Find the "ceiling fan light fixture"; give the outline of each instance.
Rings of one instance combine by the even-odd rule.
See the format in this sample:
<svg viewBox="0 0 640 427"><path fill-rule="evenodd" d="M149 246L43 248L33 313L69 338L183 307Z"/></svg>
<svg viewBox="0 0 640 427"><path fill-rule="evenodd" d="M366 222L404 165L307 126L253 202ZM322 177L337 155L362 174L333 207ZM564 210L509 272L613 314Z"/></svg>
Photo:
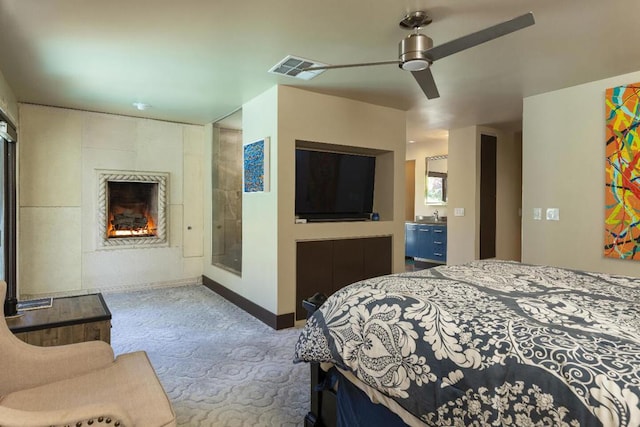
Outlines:
<svg viewBox="0 0 640 427"><path fill-rule="evenodd" d="M410 71L419 71L427 69L431 64L432 61L426 56L425 52L433 46L433 40L424 34L415 33L404 38L399 44L399 50L400 68Z"/></svg>
<svg viewBox="0 0 640 427"><path fill-rule="evenodd" d="M428 60L422 59L413 59L415 60L411 60L401 63L400 67L404 70L411 71L421 71L426 69L430 66L430 62Z"/></svg>

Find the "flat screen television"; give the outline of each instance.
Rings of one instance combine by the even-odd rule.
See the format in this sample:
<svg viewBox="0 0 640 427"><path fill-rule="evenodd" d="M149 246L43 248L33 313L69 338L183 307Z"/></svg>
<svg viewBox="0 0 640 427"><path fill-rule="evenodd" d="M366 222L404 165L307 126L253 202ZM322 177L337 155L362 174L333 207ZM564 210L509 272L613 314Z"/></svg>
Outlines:
<svg viewBox="0 0 640 427"><path fill-rule="evenodd" d="M375 157L371 156L319 151L297 148L296 152L295 205L295 217L312 221L366 220L370 218L373 208L375 167Z"/></svg>

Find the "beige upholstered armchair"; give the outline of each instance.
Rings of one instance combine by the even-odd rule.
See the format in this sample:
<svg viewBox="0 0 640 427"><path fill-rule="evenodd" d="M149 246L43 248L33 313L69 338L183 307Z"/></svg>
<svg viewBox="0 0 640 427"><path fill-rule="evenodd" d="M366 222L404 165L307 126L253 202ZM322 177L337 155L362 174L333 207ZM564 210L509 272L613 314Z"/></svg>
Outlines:
<svg viewBox="0 0 640 427"><path fill-rule="evenodd" d="M1 315L0 326L0 425L4 427L15 426L130 426L149 427L176 426L176 417L168 398L145 352L141 351L120 355L116 359L110 345L101 341L95 341L52 347L40 347L27 344L14 336ZM0 281L0 301L4 301L7 283Z"/></svg>

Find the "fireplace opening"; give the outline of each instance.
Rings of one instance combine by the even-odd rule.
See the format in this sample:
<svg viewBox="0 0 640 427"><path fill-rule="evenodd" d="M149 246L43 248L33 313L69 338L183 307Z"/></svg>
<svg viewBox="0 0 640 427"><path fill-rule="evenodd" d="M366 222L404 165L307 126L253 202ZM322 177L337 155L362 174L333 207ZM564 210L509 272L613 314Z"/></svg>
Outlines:
<svg viewBox="0 0 640 427"><path fill-rule="evenodd" d="M151 182L127 182L107 181L108 204L107 208L108 212L106 228L107 232L107 238L152 237L157 237L158 207L158 184Z"/></svg>

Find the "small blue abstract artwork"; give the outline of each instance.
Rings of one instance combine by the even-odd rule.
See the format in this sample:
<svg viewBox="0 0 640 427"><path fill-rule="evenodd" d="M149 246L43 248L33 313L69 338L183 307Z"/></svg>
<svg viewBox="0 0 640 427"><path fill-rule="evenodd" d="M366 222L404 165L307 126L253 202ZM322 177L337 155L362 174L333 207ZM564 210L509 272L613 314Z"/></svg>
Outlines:
<svg viewBox="0 0 640 427"><path fill-rule="evenodd" d="M269 164L268 160L269 150L269 139L265 138L254 142L248 143L243 146L243 166L244 170L243 183L244 192L265 192L269 191Z"/></svg>

